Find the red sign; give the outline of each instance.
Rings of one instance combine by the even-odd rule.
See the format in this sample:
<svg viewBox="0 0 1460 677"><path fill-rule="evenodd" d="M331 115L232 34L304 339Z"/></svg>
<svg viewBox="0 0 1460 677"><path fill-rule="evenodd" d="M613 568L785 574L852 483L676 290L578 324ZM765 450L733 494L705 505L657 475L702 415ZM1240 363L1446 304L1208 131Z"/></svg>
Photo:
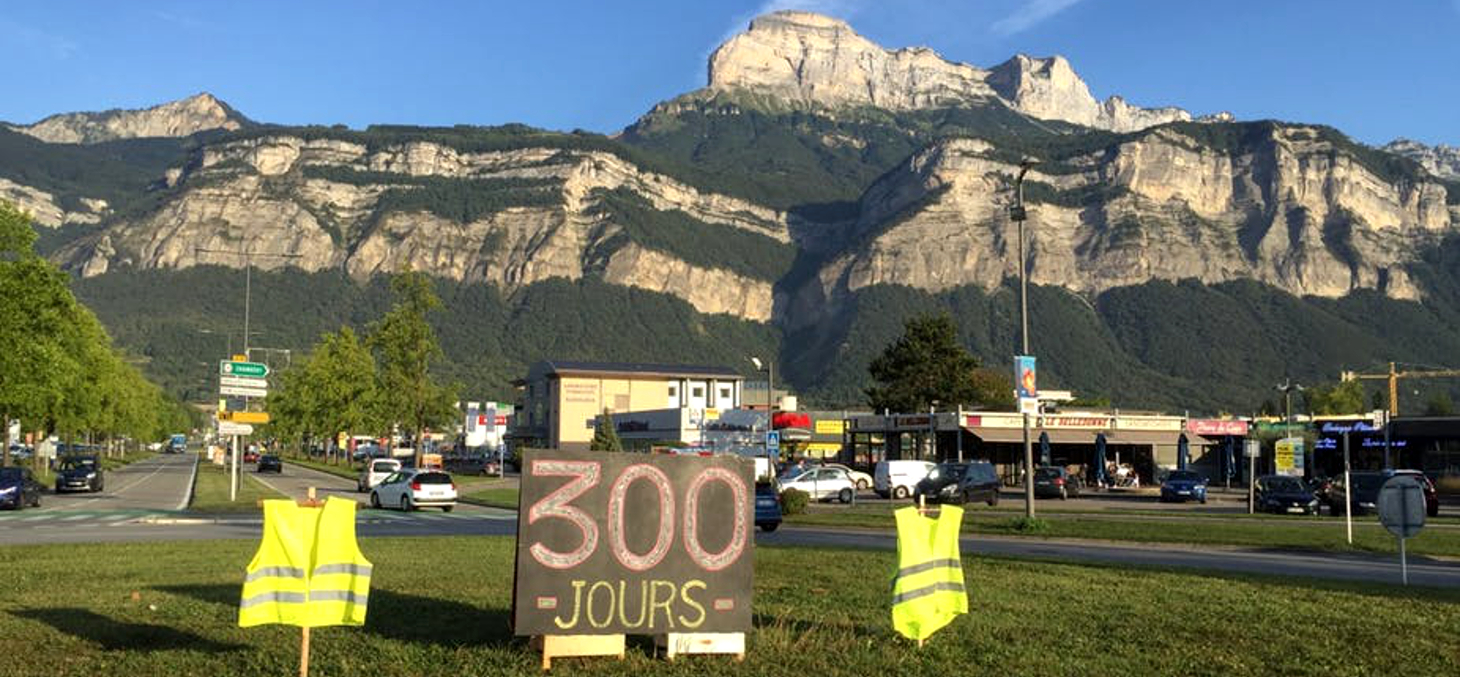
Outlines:
<svg viewBox="0 0 1460 677"><path fill-rule="evenodd" d="M1220 436L1224 435L1243 436L1248 435L1249 425L1248 421L1234 420L1192 419L1187 421L1186 427L1187 431L1195 434L1207 436Z"/></svg>
<svg viewBox="0 0 1460 677"><path fill-rule="evenodd" d="M790 428L811 428L811 420L809 415L804 413L786 412L779 412L773 415L772 422L773 428L777 429Z"/></svg>

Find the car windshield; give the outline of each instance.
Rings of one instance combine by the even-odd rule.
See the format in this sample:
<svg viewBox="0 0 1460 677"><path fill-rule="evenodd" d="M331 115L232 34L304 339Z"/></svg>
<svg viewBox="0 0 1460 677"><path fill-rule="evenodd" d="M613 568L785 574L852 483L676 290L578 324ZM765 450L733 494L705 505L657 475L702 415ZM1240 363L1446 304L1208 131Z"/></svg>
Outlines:
<svg viewBox="0 0 1460 677"><path fill-rule="evenodd" d="M383 462L377 461L372 464L372 472L393 472L399 468L399 463L393 462Z"/></svg>
<svg viewBox="0 0 1460 677"><path fill-rule="evenodd" d="M424 484L452 484L451 478L448 474L432 472L421 473L415 476L414 481Z"/></svg>
<svg viewBox="0 0 1460 677"><path fill-rule="evenodd" d="M951 480L958 480L962 478L967 466L960 464L939 464L928 476Z"/></svg>
<svg viewBox="0 0 1460 677"><path fill-rule="evenodd" d="M1266 483L1268 490L1274 492L1301 492L1305 491L1305 487L1295 478L1291 477L1274 477L1268 479Z"/></svg>
<svg viewBox="0 0 1460 677"><path fill-rule="evenodd" d="M17 481L21 479L22 474L20 468L9 467L0 468L0 481Z"/></svg>
<svg viewBox="0 0 1460 677"><path fill-rule="evenodd" d="M1194 472L1190 471L1173 471L1167 477L1167 481L1188 481L1199 482L1202 480L1201 476Z"/></svg>
<svg viewBox="0 0 1460 677"><path fill-rule="evenodd" d="M94 469L96 463L91 459L68 459L61 462L60 469L63 470Z"/></svg>

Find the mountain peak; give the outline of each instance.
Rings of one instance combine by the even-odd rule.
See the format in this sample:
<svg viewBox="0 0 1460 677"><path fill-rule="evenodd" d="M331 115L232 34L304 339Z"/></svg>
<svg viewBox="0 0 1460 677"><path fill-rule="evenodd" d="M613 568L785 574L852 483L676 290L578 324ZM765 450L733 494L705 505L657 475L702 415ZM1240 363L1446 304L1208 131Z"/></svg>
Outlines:
<svg viewBox="0 0 1460 677"><path fill-rule="evenodd" d="M1143 109L1114 96L1102 103L1094 98L1067 59L1060 56L1040 58L1019 54L990 71L972 65L950 61L925 46L889 50L856 33L844 20L804 11L780 11L755 18L747 30L729 39L710 56L709 91L744 90L770 95L793 104L818 105L831 108L869 106L894 110L921 109L984 103L998 100L1032 117L1056 120L1125 132L1175 120L1189 120L1191 115L1177 108Z"/></svg>
<svg viewBox="0 0 1460 677"><path fill-rule="evenodd" d="M51 116L30 125L10 125L10 129L50 143L92 144L120 139L150 137L182 137L213 129L236 130L248 123L247 119L211 93L201 92L192 96L145 109L66 113Z"/></svg>

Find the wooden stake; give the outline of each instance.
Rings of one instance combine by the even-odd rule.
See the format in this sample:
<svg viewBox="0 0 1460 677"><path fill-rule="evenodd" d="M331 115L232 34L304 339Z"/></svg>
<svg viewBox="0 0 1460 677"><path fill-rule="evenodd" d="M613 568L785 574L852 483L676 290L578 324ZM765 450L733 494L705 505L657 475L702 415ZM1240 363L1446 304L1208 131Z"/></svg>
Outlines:
<svg viewBox="0 0 1460 677"><path fill-rule="evenodd" d="M301 628L301 639L300 662L299 673L300 677L308 677L309 671L310 643L310 627L306 626ZM298 503L304 507L316 507L322 504L316 497L316 488L311 486L307 490L307 496L305 500Z"/></svg>

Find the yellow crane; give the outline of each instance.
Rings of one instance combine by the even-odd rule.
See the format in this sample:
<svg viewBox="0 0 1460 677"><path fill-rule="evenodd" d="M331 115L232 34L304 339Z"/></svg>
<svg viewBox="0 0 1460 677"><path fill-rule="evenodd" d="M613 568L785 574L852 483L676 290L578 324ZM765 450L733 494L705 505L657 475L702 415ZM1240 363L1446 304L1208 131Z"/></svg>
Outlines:
<svg viewBox="0 0 1460 677"><path fill-rule="evenodd" d="M1389 362L1389 373L1373 374L1365 374L1348 371L1341 371L1341 381L1346 382L1356 380L1388 380L1389 412L1391 417L1398 417L1398 380L1402 378L1433 378L1460 377L1460 370L1455 369L1437 370L1415 370L1397 371L1395 362Z"/></svg>

